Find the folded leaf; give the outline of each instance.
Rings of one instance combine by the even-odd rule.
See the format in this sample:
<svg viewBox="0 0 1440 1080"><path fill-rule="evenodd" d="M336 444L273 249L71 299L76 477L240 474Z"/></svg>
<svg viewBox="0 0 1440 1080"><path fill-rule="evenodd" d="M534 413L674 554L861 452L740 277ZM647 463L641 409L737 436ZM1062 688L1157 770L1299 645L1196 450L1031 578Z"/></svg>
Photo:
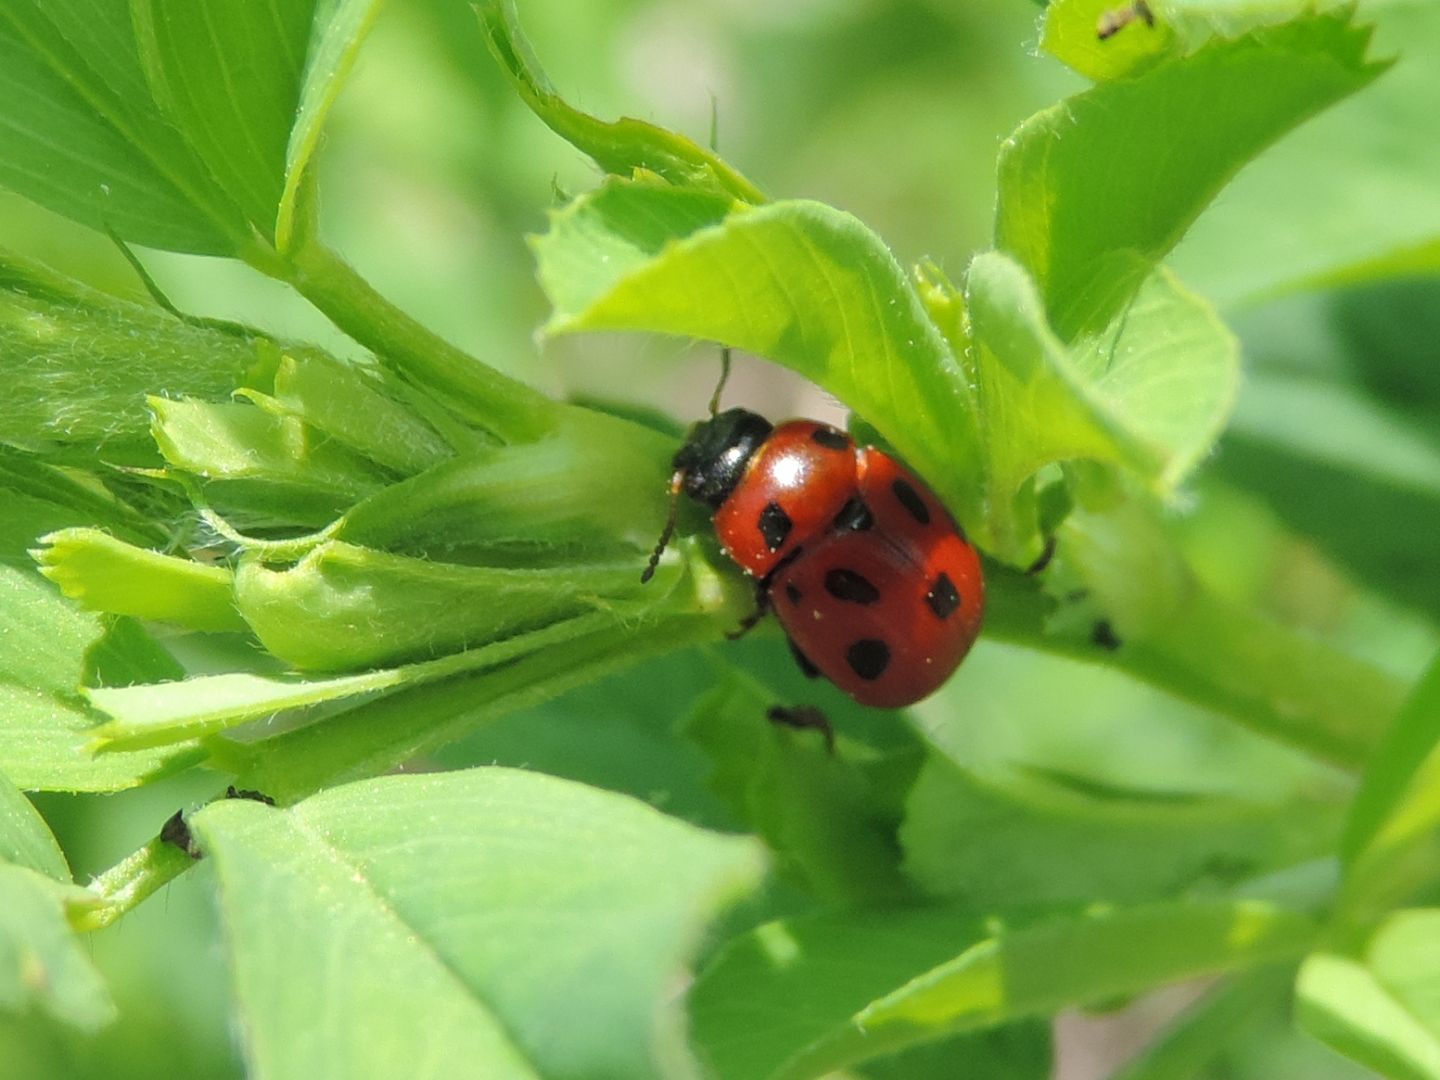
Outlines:
<svg viewBox="0 0 1440 1080"><path fill-rule="evenodd" d="M1016 258L1036 278L1052 323L1062 341L1100 332L1121 310L1153 268L1230 178L1261 150L1302 121L1372 81L1385 67L1365 59L1371 30L1353 23L1353 8L1323 13L1315 12L1229 40L1216 40L1190 55L1169 58L1133 78L1102 84L1032 117L1005 143L1000 158L996 245Z"/></svg>
<svg viewBox="0 0 1440 1080"><path fill-rule="evenodd" d="M628 597L633 607L642 599L636 559L604 563L578 563L552 568L502 568L456 565L396 555L332 541L313 550L294 566L272 570L255 560L242 565L234 576L235 599L239 612L271 654L305 671L352 669L478 647L596 611L611 610Z"/></svg>
<svg viewBox="0 0 1440 1080"><path fill-rule="evenodd" d="M35 554L41 573L58 585L62 593L88 610L159 621L203 631L243 631L248 628L235 609L233 574L227 569L136 547L93 528L65 529L40 538L41 547Z"/></svg>
<svg viewBox="0 0 1440 1080"><path fill-rule="evenodd" d="M1106 462L1136 474L1154 490L1169 494L1211 448L1234 402L1240 361L1236 342L1207 305L1162 271L1151 276L1109 330L1070 349L1052 332L1036 288L1020 266L1001 252L990 252L973 260L966 279L981 403L983 460L989 479L991 533L1001 553L1017 560L1026 548L1038 549L1038 519L1016 501L1025 485L1044 465L1081 459Z"/></svg>
<svg viewBox="0 0 1440 1080"><path fill-rule="evenodd" d="M764 196L744 177L715 154L705 150L687 138L644 121L627 118L612 122L601 121L572 107L555 92L534 57L516 19L513 0L486 0L475 5L491 51L519 95L544 123L611 174L626 176L641 170L652 172L674 183L724 193L730 197L752 203L764 202Z"/></svg>
<svg viewBox="0 0 1440 1080"><path fill-rule="evenodd" d="M642 330L711 339L751 351L793 369L825 388L871 423L968 525L977 519L981 496L973 392L950 345L935 327L910 280L880 239L849 215L817 203L791 201L738 210L718 196L658 184L611 181L553 216L550 231L535 241L541 282L555 309L547 328L552 333L597 329Z"/></svg>

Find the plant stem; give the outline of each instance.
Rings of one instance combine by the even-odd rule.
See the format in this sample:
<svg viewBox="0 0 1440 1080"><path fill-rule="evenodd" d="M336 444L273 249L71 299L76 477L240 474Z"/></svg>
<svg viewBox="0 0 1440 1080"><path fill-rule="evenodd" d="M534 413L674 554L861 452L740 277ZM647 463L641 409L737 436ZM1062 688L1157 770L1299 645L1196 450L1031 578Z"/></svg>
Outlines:
<svg viewBox="0 0 1440 1080"><path fill-rule="evenodd" d="M101 906L84 910L71 917L73 929L82 932L98 930L110 925L194 864L194 859L173 845L162 841L157 837L94 879L89 888L105 901Z"/></svg>
<svg viewBox="0 0 1440 1080"><path fill-rule="evenodd" d="M383 297L336 253L314 238L296 247L288 262L282 266L262 265L263 270L282 277L348 335L373 352L381 362L409 380L430 390L455 412L507 442L531 442L552 428L558 406L542 393L491 368L429 330Z"/></svg>
<svg viewBox="0 0 1440 1080"><path fill-rule="evenodd" d="M1228 717L1265 736L1353 772L1361 769L1405 697L1406 687L1398 679L1319 640L1216 597L1199 584L1164 627L1146 638L1108 649L1093 642L1046 631L1054 604L1034 581L1008 569L987 565L987 635L999 640L1094 663L1104 663L1171 694Z"/></svg>

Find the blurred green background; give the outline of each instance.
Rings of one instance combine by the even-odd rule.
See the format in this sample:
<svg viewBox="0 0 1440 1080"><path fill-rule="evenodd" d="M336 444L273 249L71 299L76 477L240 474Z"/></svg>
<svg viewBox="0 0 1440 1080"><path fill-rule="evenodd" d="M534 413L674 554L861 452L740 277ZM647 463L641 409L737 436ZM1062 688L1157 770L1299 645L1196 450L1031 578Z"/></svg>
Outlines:
<svg viewBox="0 0 1440 1080"><path fill-rule="evenodd" d="M1286 287L1333 269L1303 244L1284 246L1262 210L1286 204L1322 224L1355 207L1355 217L1337 225L1332 252L1357 229L1382 230L1389 251L1424 242L1428 219L1414 211L1431 148L1423 108L1402 103L1440 78L1400 66L1377 87L1388 106L1389 138L1345 142L1349 158L1328 177L1308 172L1368 116L1359 100L1301 135L1275 167L1247 172L1180 250L1174 263L1190 284L1218 301L1246 345L1247 380L1233 428L1174 524L1201 573L1222 592L1348 647L1397 675L1412 678L1435 647L1440 591L1432 550L1440 525L1440 278L1368 271L1298 290ZM714 107L720 152L772 196L817 198L854 213L887 239L904 263L928 254L958 278L972 252L990 245L995 151L1019 121L1085 84L1036 49L1039 8L1029 0L585 0L522 0L519 13L543 63L570 101L600 116L635 115L707 141ZM414 0L385 10L335 111L321 155L322 225L329 239L383 294L473 353L550 391L647 401L688 417L704 408L715 370L713 349L631 337L589 337L536 346L533 332L546 313L524 236L544 228L546 208L597 179L592 167L524 110L489 59L467 3ZM956 710L973 719L957 755L980 773L1016 762L1060 768L1118 786L1281 799L1298 792L1346 792L1345 778L1105 670L982 641L965 668L919 715ZM158 1059L186 1078L240 1073L206 867L202 866L90 944L120 1003L121 1022L87 1044L38 1020L0 1021L0 1072L13 1076L148 1076ZM682 712L696 664L684 656L513 719L445 756L446 766L495 761L535 765L638 793L697 820L711 819L698 765L646 776L647 752ZM356 348L285 288L226 261L142 252L156 279L183 310L240 320L350 354ZM174 809L213 794L193 781L108 797L37 799L61 836L81 881L144 842ZM90 283L133 298L144 294L109 240L0 193L0 243ZM1289 1031L1287 1016L1257 1016L1241 1044L1214 1065L1210 1077L1325 1080L1365 1074ZM825 408L803 384L757 361L745 361L728 398L774 415ZM1066 1021L1064 1080L1093 1076L1124 1039ZM664 677L667 715L626 719L605 708ZM745 644L761 658L782 651L775 637ZM527 730L556 732L550 759ZM1374 258L1362 245L1335 262Z"/></svg>

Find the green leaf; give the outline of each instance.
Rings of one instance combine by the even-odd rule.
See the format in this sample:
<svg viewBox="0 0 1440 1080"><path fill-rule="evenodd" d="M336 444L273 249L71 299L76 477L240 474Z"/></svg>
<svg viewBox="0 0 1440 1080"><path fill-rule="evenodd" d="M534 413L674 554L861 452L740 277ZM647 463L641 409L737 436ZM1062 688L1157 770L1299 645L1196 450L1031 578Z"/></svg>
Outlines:
<svg viewBox="0 0 1440 1080"><path fill-rule="evenodd" d="M7 567L0 567L0 683L8 683L51 695L72 695L78 690L84 674L86 653L102 636L103 628L96 618L77 612L57 597L53 589L33 576Z"/></svg>
<svg viewBox="0 0 1440 1080"><path fill-rule="evenodd" d="M308 352L300 356L283 356L274 377L275 401L287 411L378 464L404 475L415 474L451 456L450 446L415 410L393 396L400 391L394 380L377 371L367 371L319 353Z"/></svg>
<svg viewBox="0 0 1440 1080"><path fill-rule="evenodd" d="M1339 955L1316 953L1303 964L1298 985L1298 1019L1306 1031L1343 1054L1395 1080L1433 1080L1440 1075L1440 1041L1394 1000L1364 964Z"/></svg>
<svg viewBox="0 0 1440 1080"><path fill-rule="evenodd" d="M78 526L92 522L95 518L81 510L19 492L7 485L3 464L0 464L0 499L4 502L5 512L0 518L0 564L19 570L30 570L35 565L30 552L38 538L54 530Z"/></svg>
<svg viewBox="0 0 1440 1080"><path fill-rule="evenodd" d="M1376 22L1376 52L1397 57L1391 69L1374 85L1306 125L1252 163L1234 181L1222 199L1201 218L1174 254L1176 270L1222 304L1232 306L1300 287L1431 274L1440 266L1440 208L1430 196L1430 181L1440 170L1440 147L1432 136L1434 116L1430 104L1440 91L1436 68L1429 60L1440 47L1440 9L1425 0L1394 0L1363 6L1366 19Z"/></svg>
<svg viewBox="0 0 1440 1080"><path fill-rule="evenodd" d="M241 786L262 790L285 799L302 797L328 786L385 772L476 731L490 720L546 701L564 692L652 657L715 638L716 616L708 612L634 621L621 635L611 619L578 620L516 641L547 637L550 647L539 647L470 676L430 684L364 704L348 712L253 743L214 748L239 778ZM748 593L736 589L729 610L731 620L740 618ZM504 649L508 642L481 651Z"/></svg>
<svg viewBox="0 0 1440 1080"><path fill-rule="evenodd" d="M157 463L145 395L226 397L261 357L257 339L182 322L158 308L114 299L18 258L0 253L0 374L7 391L0 399L0 442L53 456L69 448L85 465L93 465L97 449L112 463L151 465Z"/></svg>
<svg viewBox="0 0 1440 1080"><path fill-rule="evenodd" d="M967 273L967 301L972 324L982 412L982 444L988 484L991 543L1017 561L1026 547L1037 548L1038 520L1015 502L1023 487L1045 464L1082 458L1115 464L1138 474L1155 490L1170 493L1206 454L1219 433L1237 392L1239 357L1235 341L1204 301L1186 291L1164 271L1151 275L1111 329L1071 351L1052 332L1036 289L1021 267L1001 252L978 255Z"/></svg>
<svg viewBox="0 0 1440 1080"><path fill-rule="evenodd" d="M554 626L483 648L424 662L336 677L311 679L232 672L140 686L87 689L86 696L91 704L111 718L89 732L97 747L107 749L134 749L168 745L221 731L290 710L298 710L396 690L510 662L528 651L592 629L597 617Z"/></svg>
<svg viewBox="0 0 1440 1080"><path fill-rule="evenodd" d="M667 512L666 495L676 441L658 433L585 410L567 409L553 432L538 441L521 445L483 448L443 462L421 474L386 487L348 511L333 536L356 544L466 563L540 565L547 562L635 557L639 564L659 533Z"/></svg>
<svg viewBox="0 0 1440 1080"><path fill-rule="evenodd" d="M777 855L779 869L795 876L814 897L825 902L877 902L907 895L910 891L899 871L895 834L900 812L890 788L905 789L921 757L915 745L886 756L841 735L832 753L819 731L796 732L767 718L767 710L782 698L737 671L723 671L681 727L681 733L704 749L713 766L708 785L731 807L737 818L764 838Z"/></svg>
<svg viewBox="0 0 1440 1080"><path fill-rule="evenodd" d="M1300 631L1247 600L1237 600L1198 580L1185 561L1158 508L1131 498L1104 510L1076 510L1068 516L1057 535L1062 566L1076 569L1076 577L1063 582L1052 574L1053 583L1066 589L1082 588L1106 616L1121 645L1109 653L1126 671L1173 694L1228 715L1268 737L1352 769L1359 767L1379 740L1383 723L1402 705L1406 689L1403 681L1369 662L1310 633Z"/></svg>
<svg viewBox="0 0 1440 1080"><path fill-rule="evenodd" d="M552 217L550 232L534 241L541 283L555 308L547 331L643 330L711 339L751 351L791 368L825 388L871 423L967 524L977 519L981 493L965 466L979 457L973 403L966 374L931 320L910 281L880 240L853 217L817 203L791 201L738 210L722 198L692 190L612 180Z"/></svg>
<svg viewBox="0 0 1440 1080"><path fill-rule="evenodd" d="M1440 909L1417 909L1397 912L1386 920L1369 944L1367 961L1380 980L1401 1004L1415 1016L1436 1036L1440 1036Z"/></svg>
<svg viewBox="0 0 1440 1080"><path fill-rule="evenodd" d="M208 171L262 234L271 237L285 179L286 149L305 58L305 47L314 13L314 0L287 0L262 6L240 0L212 0L201 7L178 0L143 0L131 6L140 55L154 101L186 139Z"/></svg>
<svg viewBox="0 0 1440 1080"><path fill-rule="evenodd" d="M553 700L498 716L466 737L426 755L446 770L492 764L526 769L633 796L647 802L666 813L704 827L736 832L745 831L705 782L711 766L701 749L675 735L676 720L688 714L697 699L705 694L716 667L708 649L693 648L654 658L640 666L583 684Z"/></svg>
<svg viewBox="0 0 1440 1080"><path fill-rule="evenodd" d="M1081 74L1097 82L1136 75L1178 51L1181 45L1172 25L1172 5L1167 5L1161 17L1152 13L1148 21L1117 0L1054 0L1046 7L1041 36L1041 48ZM1103 39L1098 32L1102 19L1130 16L1130 22Z"/></svg>
<svg viewBox="0 0 1440 1080"><path fill-rule="evenodd" d="M1440 860L1440 657L1438 655L1369 761L1362 784L1352 804L1341 848L1349 876L1347 903L1361 909L1393 902L1408 891L1432 879Z"/></svg>
<svg viewBox="0 0 1440 1080"><path fill-rule="evenodd" d="M17 0L0 10L0 183L68 217L98 229L109 228L138 243L201 254L234 255L250 246L249 226L239 208L213 180L178 131L170 126L152 102L145 82L127 0L41 2L37 0Z"/></svg>
<svg viewBox="0 0 1440 1080"><path fill-rule="evenodd" d="M570 106L555 92L535 58L515 16L513 0L486 0L475 5L491 51L520 97L549 128L590 157L606 172L625 177L640 171L651 172L677 185L698 187L749 203L764 203L765 197L754 185L715 154L701 148L687 138L646 122L627 118L612 122L601 121Z"/></svg>
<svg viewBox="0 0 1440 1080"><path fill-rule="evenodd" d="M283 251L290 245L308 166L327 115L379 8L375 0L284 0L261 8L244 0L223 0L200 7L177 0L146 0L135 7L135 20L152 93L167 116L187 137L199 157L255 225Z"/></svg>
<svg viewBox="0 0 1440 1080"><path fill-rule="evenodd" d="M1043 770L1010 769L971 773L932 758L911 793L901 834L907 871L924 889L979 909L1101 901L1134 903L1221 887L1331 853L1339 829L1342 806L1307 798L1271 804L1241 799L1122 788Z"/></svg>
<svg viewBox="0 0 1440 1080"><path fill-rule="evenodd" d="M329 112L340 93L361 47L380 9L379 0L312 0L301 7L309 7L309 38L298 99L294 107L286 150L285 186L279 208L275 233L277 246L283 251L290 251L303 220L306 181Z"/></svg>
<svg viewBox="0 0 1440 1080"><path fill-rule="evenodd" d="M1037 280L1054 329L1065 342L1097 332L1112 321L1153 268L1236 171L1278 137L1327 106L1366 85L1384 68L1364 59L1371 31L1352 23L1353 10L1310 14L1230 40L1217 40L1189 56L1167 59L1134 78L1103 84L1032 117L1004 145L1000 159L996 246L1017 258Z"/></svg>
<svg viewBox="0 0 1440 1080"><path fill-rule="evenodd" d="M432 656L459 649L478 647L593 612L643 605L636 558L606 563L575 563L555 568L504 568L456 565L396 555L333 541L320 545L291 567L275 571L254 560L241 565L235 576L235 600L241 614L270 653L303 670L342 670Z"/></svg>
<svg viewBox="0 0 1440 1080"><path fill-rule="evenodd" d="M106 634L87 654L86 684L119 686L179 678L186 672L173 655L135 619L127 617L106 618Z"/></svg>
<svg viewBox="0 0 1440 1080"><path fill-rule="evenodd" d="M1138 1056L1113 1075L1112 1080L1189 1080L1204 1075L1204 1069L1236 1042L1237 1036L1256 1026L1270 1002L1283 1001L1288 1013L1293 977L1292 969L1283 967L1240 974L1215 987L1177 1018Z"/></svg>
<svg viewBox="0 0 1440 1080"><path fill-rule="evenodd" d="M129 486L114 472L98 475L48 464L35 456L0 445L0 489L5 490L8 512L0 522L0 561L28 569L34 565L30 552L39 537L63 528L90 525L102 526L129 542L148 543L163 541L165 534L156 519L165 519L170 512L180 513L178 495L172 504L163 493L152 487ZM136 503L145 502L148 516L130 504L132 497ZM106 480L118 481L115 492L104 486Z"/></svg>
<svg viewBox="0 0 1440 1080"><path fill-rule="evenodd" d="M1440 448L1429 436L1427 417L1411 421L1352 386L1333 381L1261 370L1249 374L1231 429L1216 460L1216 470L1227 479L1260 496L1293 528L1314 541L1360 583L1384 593L1400 604L1440 616L1440 579L1425 572L1432 550L1425 538L1440 527ZM1375 522L1403 522L1406 528L1377 528ZM1333 514L1333 505L1346 505L1347 514ZM1424 330L1410 325L1405 332L1423 336ZM1419 307L1400 317L1412 320Z"/></svg>
<svg viewBox="0 0 1440 1080"><path fill-rule="evenodd" d="M334 789L285 811L235 799L210 805L189 821L215 866L252 1069L274 1077L452 1076L456 1060L487 1076L610 1076L632 1078L695 1075L673 991L707 921L757 884L764 863L753 841L704 832L664 817L640 803L543 776L502 769L479 769L457 774L386 778Z"/></svg>
<svg viewBox="0 0 1440 1080"><path fill-rule="evenodd" d="M207 496L219 507L238 511L254 523L286 523L319 526L331 521L352 504L384 487L384 476L375 466L292 416L247 404L150 398L149 403L155 417L153 435L166 461L175 468L205 479Z"/></svg>
<svg viewBox="0 0 1440 1080"><path fill-rule="evenodd" d="M21 1013L36 1007L55 1018L90 1033L115 1020L116 1009L89 956L70 930L65 913L66 903L82 902L91 894L70 886L61 886L24 867L0 863L0 1012Z"/></svg>
<svg viewBox="0 0 1440 1080"><path fill-rule="evenodd" d="M1364 1065L1401 1080L1434 1080L1440 1076L1440 960L1440 909L1423 909L1397 912L1382 924L1360 959L1325 952L1311 955L1302 967L1297 989L1300 1021L1311 1034Z"/></svg>
<svg viewBox="0 0 1440 1080"><path fill-rule="evenodd" d="M1316 933L1313 924L1290 911L1257 902L1171 902L1130 909L1104 908L1012 926L951 910L905 911L874 910L809 916L766 924L732 942L701 975L691 999L696 1038L720 1077L800 1080L911 1045L1077 1005L1096 1004L1172 981L1274 961L1301 952Z"/></svg>
<svg viewBox="0 0 1440 1080"><path fill-rule="evenodd" d="M109 750L163 746L211 734L287 711L339 704L484 672L487 687L502 694L514 688L510 681L523 677L531 663L563 669L567 656L582 670L596 642L619 663L637 658L626 651L648 635L674 634L670 648L692 643L693 622L702 626L711 622L706 606L731 599L703 585L696 593L684 587L658 596L647 611L604 610L583 614L436 659L328 678L234 672L138 686L86 688L85 699L112 719L90 731L96 746ZM633 624L627 636L617 631L628 622ZM555 693L534 687L542 699Z"/></svg>
<svg viewBox="0 0 1440 1080"><path fill-rule="evenodd" d="M248 626L235 610L232 573L226 569L138 548L95 529L80 528L59 531L39 538L43 547L34 553L41 572L59 587L64 595L86 609L170 623L202 631L244 631Z"/></svg>
<svg viewBox="0 0 1440 1080"><path fill-rule="evenodd" d="M91 755L98 715L56 696L0 682L0 768L22 789L81 792L109 792L135 787L191 766L205 757L205 752L191 744L181 742L157 750Z"/></svg>
<svg viewBox="0 0 1440 1080"><path fill-rule="evenodd" d="M1050 1080L1055 1069L1051 1024L1036 1019L985 1031L968 1033L942 1041L923 1044L865 1064L857 1075L867 1080L954 1080L958 1063L964 1062L965 1080Z"/></svg>
<svg viewBox="0 0 1440 1080"><path fill-rule="evenodd" d="M97 618L74 610L35 576L0 565L0 771L22 789L109 791L125 788L194 762L199 755L193 748L181 746L163 751L92 758L87 750L96 716L80 707L78 693L95 651L104 644L105 629Z"/></svg>
<svg viewBox="0 0 1440 1080"><path fill-rule="evenodd" d="M71 880L71 874L65 858L54 835L34 807L4 774L0 772L0 864L14 864L31 869L56 881L67 882Z"/></svg>
<svg viewBox="0 0 1440 1080"><path fill-rule="evenodd" d="M380 5L372 0L284 0L261 7L243 0L222 0L199 7L181 0L145 0L133 6L142 59L155 101L187 139L207 168L265 237L272 237L282 251L288 247L306 170L325 119Z"/></svg>
<svg viewBox="0 0 1440 1080"><path fill-rule="evenodd" d="M296 231L307 172L322 126L379 6L372 0L280 0L262 7L239 0L222 0L199 7L174 0L107 0L99 5L72 0L44 4L22 0L0 17L0 65L24 91L4 95L0 181L72 218L150 246L207 254L239 255L265 265L273 257L266 248L288 249Z"/></svg>

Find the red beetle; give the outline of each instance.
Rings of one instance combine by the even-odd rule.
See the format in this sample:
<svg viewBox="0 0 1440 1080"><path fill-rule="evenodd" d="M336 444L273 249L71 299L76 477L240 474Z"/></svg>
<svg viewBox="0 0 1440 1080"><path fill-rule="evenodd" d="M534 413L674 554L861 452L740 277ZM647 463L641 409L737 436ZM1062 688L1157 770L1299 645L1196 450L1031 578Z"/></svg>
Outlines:
<svg viewBox="0 0 1440 1080"><path fill-rule="evenodd" d="M792 420L775 427L757 413L731 408L695 426L674 459L673 493L683 491L711 509L718 537L727 554L758 581L761 609L774 609L801 667L809 676L824 675L862 705L899 708L924 698L945 682L975 642L983 615L984 591L980 558L958 525L929 489L891 456L871 446L858 447L846 432L814 421ZM647 581L671 532L669 525L644 576Z"/></svg>

